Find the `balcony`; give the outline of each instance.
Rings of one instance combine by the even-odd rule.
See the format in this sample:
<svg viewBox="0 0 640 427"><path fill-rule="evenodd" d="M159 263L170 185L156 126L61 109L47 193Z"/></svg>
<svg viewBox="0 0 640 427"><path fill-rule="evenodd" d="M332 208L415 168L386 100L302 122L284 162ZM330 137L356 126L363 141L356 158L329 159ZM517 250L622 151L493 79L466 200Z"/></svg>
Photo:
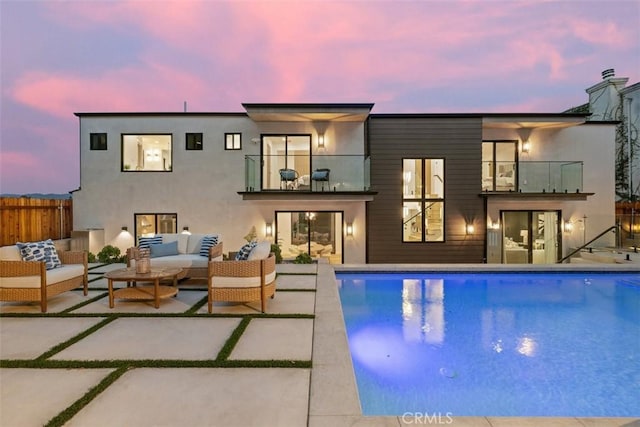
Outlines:
<svg viewBox="0 0 640 427"><path fill-rule="evenodd" d="M306 196L313 199L323 196L332 196L332 198L341 198L335 196L355 196L359 200L371 200L370 196L375 194L370 188L370 160L368 156L360 155L320 155L295 154L291 155L251 155L245 156L245 174L244 191L239 192L245 199L266 198L286 198L293 196L297 199ZM313 173L324 169L325 173ZM362 199L362 194L370 197ZM289 171L281 174L284 169Z"/></svg>
<svg viewBox="0 0 640 427"><path fill-rule="evenodd" d="M583 161L531 161L529 162L483 162L482 169L483 173L482 182L482 192L497 195L501 193L511 194L516 193L520 194L537 195L569 194L583 197L588 194L583 193Z"/></svg>

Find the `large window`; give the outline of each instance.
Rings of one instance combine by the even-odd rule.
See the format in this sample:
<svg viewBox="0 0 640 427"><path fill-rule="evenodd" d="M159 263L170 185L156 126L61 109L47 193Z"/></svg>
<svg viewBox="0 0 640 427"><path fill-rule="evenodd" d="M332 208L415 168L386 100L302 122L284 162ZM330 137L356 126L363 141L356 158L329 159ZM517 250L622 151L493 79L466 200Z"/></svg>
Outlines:
<svg viewBox="0 0 640 427"><path fill-rule="evenodd" d="M403 159L403 242L444 242L444 159Z"/></svg>
<svg viewBox="0 0 640 427"><path fill-rule="evenodd" d="M136 245L139 237L151 237L156 234L177 233L177 214L173 213L168 214L154 213L142 213L134 215L135 223L135 227Z"/></svg>
<svg viewBox="0 0 640 427"><path fill-rule="evenodd" d="M126 172L133 171L172 171L172 135L168 134L122 134L122 170Z"/></svg>
<svg viewBox="0 0 640 427"><path fill-rule="evenodd" d="M482 144L482 191L515 191L517 188L517 162L517 141L484 141Z"/></svg>

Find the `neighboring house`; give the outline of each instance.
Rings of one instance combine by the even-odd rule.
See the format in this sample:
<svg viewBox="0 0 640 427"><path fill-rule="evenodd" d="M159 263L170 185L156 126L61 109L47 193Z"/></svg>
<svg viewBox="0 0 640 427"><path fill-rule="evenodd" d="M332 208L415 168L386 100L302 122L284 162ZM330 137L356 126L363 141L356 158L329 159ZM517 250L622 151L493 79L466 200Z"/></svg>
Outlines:
<svg viewBox="0 0 640 427"><path fill-rule="evenodd" d="M268 238L279 244L286 259L305 252L338 263L553 263L574 248L615 224L614 196L615 122L586 122L587 113L520 114L371 114L372 104L243 104L245 113L76 113L80 120L81 188L74 192L74 229L103 229L105 242L126 249L140 235L187 230L196 233L216 232L223 235L225 251L238 251L253 226L259 239ZM613 232L598 241L600 245L614 245Z"/></svg>
<svg viewBox="0 0 640 427"><path fill-rule="evenodd" d="M588 103L568 111L582 111L591 113L589 121L617 121L616 138L616 193L618 201L638 201L640 194L640 143L639 139L640 121L640 82L627 86L628 78L615 77L615 69L607 69L602 72L602 81L586 89L589 99Z"/></svg>

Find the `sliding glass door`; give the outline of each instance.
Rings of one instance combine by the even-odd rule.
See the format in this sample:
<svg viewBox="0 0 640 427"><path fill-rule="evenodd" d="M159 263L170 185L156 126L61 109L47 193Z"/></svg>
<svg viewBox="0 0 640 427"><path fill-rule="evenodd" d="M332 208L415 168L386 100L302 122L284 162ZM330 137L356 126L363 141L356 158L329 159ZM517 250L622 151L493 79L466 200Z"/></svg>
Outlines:
<svg viewBox="0 0 640 427"><path fill-rule="evenodd" d="M303 186L309 186L310 182L311 156L311 135L262 135L262 189L280 189L285 188L294 189L303 189ZM292 179L284 182L281 179L280 169L288 169L292 171Z"/></svg>
<svg viewBox="0 0 640 427"><path fill-rule="evenodd" d="M331 212L289 211L289 212L276 212L276 228L277 242L281 249L284 259L294 259L300 254L307 253L313 258L327 258L332 263L342 263L342 233L343 216L342 212Z"/></svg>
<svg viewBox="0 0 640 427"><path fill-rule="evenodd" d="M503 264L554 264L558 259L558 255L561 251L560 244L560 211L503 211L502 215L503 233Z"/></svg>

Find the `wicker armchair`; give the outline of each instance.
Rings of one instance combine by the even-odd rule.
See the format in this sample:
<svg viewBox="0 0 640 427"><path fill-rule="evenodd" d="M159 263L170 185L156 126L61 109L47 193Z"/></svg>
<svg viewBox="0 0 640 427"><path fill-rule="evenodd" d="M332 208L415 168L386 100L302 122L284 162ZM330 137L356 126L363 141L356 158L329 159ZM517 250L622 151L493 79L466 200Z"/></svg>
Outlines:
<svg viewBox="0 0 640 427"><path fill-rule="evenodd" d="M0 301L39 301L42 313L47 312L47 300L54 296L83 285L84 296L88 295L88 252L76 251L59 251L58 255L63 267L46 271L45 262L9 260L0 260ZM82 265L83 269L73 268L74 272L70 274L65 273L65 265ZM54 282L56 276L63 279Z"/></svg>
<svg viewBox="0 0 640 427"><path fill-rule="evenodd" d="M210 261L208 271L208 312L212 314L213 301L242 302L261 301L261 312L265 312L267 298L274 298L276 285L276 263L275 256L272 252L267 258L254 260L232 261Z"/></svg>

